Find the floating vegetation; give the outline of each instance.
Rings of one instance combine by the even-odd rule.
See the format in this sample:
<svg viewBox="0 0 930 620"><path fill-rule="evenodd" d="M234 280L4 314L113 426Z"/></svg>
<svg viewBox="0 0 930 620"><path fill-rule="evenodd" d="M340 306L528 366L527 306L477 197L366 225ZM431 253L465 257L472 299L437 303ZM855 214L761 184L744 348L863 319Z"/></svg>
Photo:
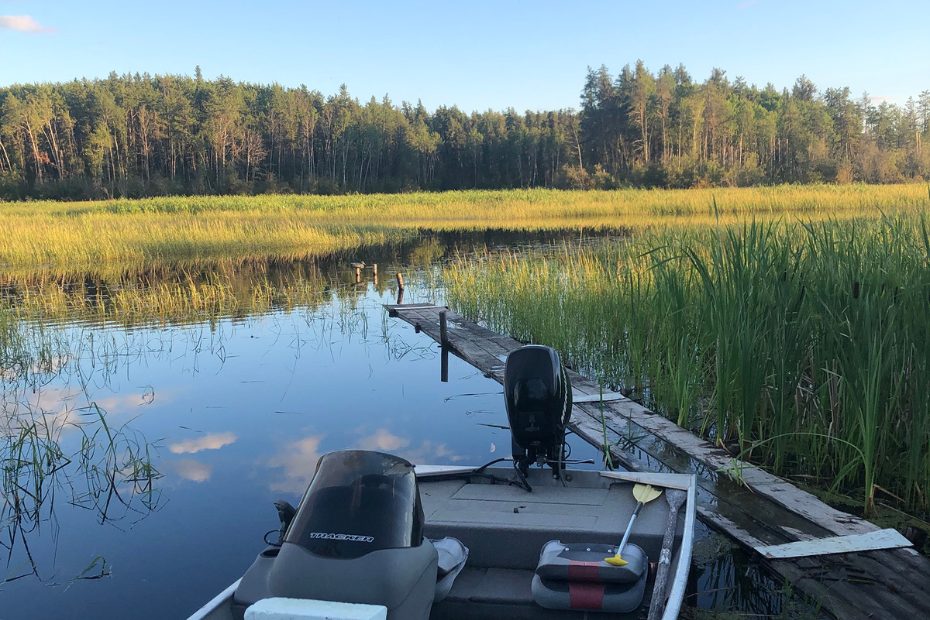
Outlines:
<svg viewBox="0 0 930 620"><path fill-rule="evenodd" d="M546 343L560 349L571 363L615 388L628 390L680 424L691 427L742 457L769 466L779 474L800 476L835 490L859 493L864 513L871 513L877 498L918 513L930 511L930 333L926 314L930 295L930 238L927 220L918 213L840 221L798 223L754 221L740 225L648 231L627 242L583 247L564 246L559 252L502 253L463 258L444 271L450 302L465 315L485 319L491 326L523 340Z"/></svg>

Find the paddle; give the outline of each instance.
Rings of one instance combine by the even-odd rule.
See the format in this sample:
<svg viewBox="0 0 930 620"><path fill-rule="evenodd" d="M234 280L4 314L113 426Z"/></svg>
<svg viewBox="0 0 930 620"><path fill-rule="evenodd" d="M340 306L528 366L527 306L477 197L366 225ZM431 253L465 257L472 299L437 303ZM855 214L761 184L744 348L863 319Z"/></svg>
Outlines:
<svg viewBox="0 0 930 620"><path fill-rule="evenodd" d="M615 566L625 566L628 562L622 558L622 552L630 536L633 524L640 510L645 504L654 500L660 496L662 491L646 484L636 484L633 488L633 495L638 503L631 516L626 530L614 556L607 557L604 561Z"/></svg>
<svg viewBox="0 0 930 620"><path fill-rule="evenodd" d="M677 520L678 512L685 499L686 495L685 491L669 489L666 493L666 499L669 506L669 511L666 530L664 534L655 582L653 588L653 593L647 619L652 620L660 618L665 605L666 598L665 593L670 566L671 552L675 531L677 527Z"/></svg>

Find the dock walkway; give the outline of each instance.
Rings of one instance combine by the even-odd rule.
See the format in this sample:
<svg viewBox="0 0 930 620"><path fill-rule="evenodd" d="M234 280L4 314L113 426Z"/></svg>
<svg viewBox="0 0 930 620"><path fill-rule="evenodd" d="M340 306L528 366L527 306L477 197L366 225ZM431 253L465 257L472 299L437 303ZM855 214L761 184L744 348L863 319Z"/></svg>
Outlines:
<svg viewBox="0 0 930 620"><path fill-rule="evenodd" d="M751 464L739 460L664 417L617 393L602 394L596 382L569 370L574 399L571 429L598 449L608 444L612 459L630 470L693 473L698 479L698 514L703 521L764 558L769 568L822 606L823 610L838 618L930 618L930 559L905 546L907 540L892 530L882 530L871 522L830 507L811 494ZM523 344L467 320L447 308L426 304L386 305L389 315L403 320L442 344L440 313L444 313L447 349L502 384L505 356Z"/></svg>

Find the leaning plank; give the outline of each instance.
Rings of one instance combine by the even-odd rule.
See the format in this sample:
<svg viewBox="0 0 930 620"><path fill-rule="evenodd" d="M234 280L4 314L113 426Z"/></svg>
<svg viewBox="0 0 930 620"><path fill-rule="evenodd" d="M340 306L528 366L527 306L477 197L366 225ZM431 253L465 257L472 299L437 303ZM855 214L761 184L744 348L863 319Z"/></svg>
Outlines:
<svg viewBox="0 0 930 620"><path fill-rule="evenodd" d="M628 399L623 394L616 392L605 392L601 394L585 394L573 395L572 400L574 404L608 402L623 400Z"/></svg>
<svg viewBox="0 0 930 620"><path fill-rule="evenodd" d="M896 548L909 547L913 544L896 530L888 528L863 534L831 537L756 548L758 552L769 559L777 559L807 557L833 554Z"/></svg>

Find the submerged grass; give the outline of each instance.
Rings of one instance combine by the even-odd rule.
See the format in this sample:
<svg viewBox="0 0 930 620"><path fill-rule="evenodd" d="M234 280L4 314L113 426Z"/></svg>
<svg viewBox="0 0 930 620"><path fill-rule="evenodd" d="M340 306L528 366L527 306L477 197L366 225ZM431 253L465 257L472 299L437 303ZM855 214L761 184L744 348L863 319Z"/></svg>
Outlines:
<svg viewBox="0 0 930 620"><path fill-rule="evenodd" d="M752 221L741 225L647 231L625 243L563 248L550 253L492 254L461 259L444 270L450 303L469 316L479 317L520 339L550 344L560 349L573 364L616 387L630 389L666 415L778 473L798 475L847 492L858 490L865 513L872 511L877 493L914 512L930 511L930 329L926 320L930 293L930 239L926 217L913 213L859 220L798 223Z"/></svg>

